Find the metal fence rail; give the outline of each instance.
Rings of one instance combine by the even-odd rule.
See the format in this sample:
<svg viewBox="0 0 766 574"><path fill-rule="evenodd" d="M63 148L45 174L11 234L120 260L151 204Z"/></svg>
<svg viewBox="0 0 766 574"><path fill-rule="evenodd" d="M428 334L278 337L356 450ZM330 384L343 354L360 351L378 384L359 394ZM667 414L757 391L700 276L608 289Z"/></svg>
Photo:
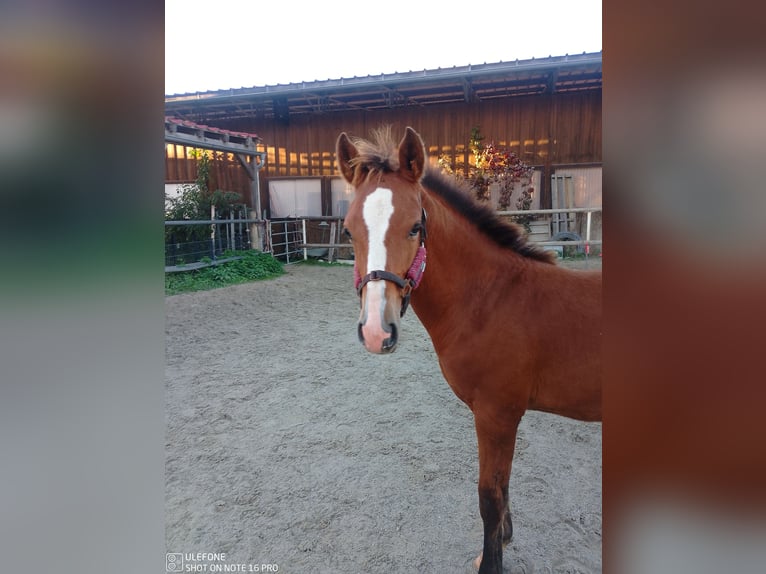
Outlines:
<svg viewBox="0 0 766 574"><path fill-rule="evenodd" d="M579 251L589 255L591 246L602 246L602 239L591 239L592 231L592 214L602 212L602 207L572 207L570 208L525 210L502 211L496 212L501 216L520 216L539 215L552 216L550 231L553 237L548 240L532 240L535 244L543 246L568 246L577 247ZM585 214L585 238L580 237L572 231L579 214Z"/></svg>
<svg viewBox="0 0 766 574"><path fill-rule="evenodd" d="M271 221L268 222L267 227L268 245L270 246L270 251L274 257L288 263L295 262L300 258L301 252L301 245L303 241L303 225L301 219L289 219L291 220Z"/></svg>
<svg viewBox="0 0 766 574"><path fill-rule="evenodd" d="M218 260L224 252L251 249L258 246L254 244L254 225L263 224L264 221L243 217L247 212L243 209L231 212L229 218L214 218L203 220L177 220L165 221L165 267L167 272L203 267L206 264L199 264L203 259Z"/></svg>
<svg viewBox="0 0 766 574"><path fill-rule="evenodd" d="M226 251L261 249L288 264L307 259L313 251L326 253L328 259L332 261L341 253L353 253L351 244L343 241L341 232L343 218L335 216L311 217L267 221L242 217L235 217L233 213L228 219L165 221L166 235L165 262L167 272L197 268L216 263ZM601 207L498 211L499 216L551 215L560 213L585 215L585 237L581 238L570 232L565 238L544 240L532 240L542 246L570 246L585 250L586 255L592 246L602 246L602 239L591 239L592 213L603 211ZM310 234L307 224L314 222L327 228L328 240L309 241ZM200 229L194 234L183 234L179 230L190 227ZM192 241L174 240L182 236L187 238L196 234L196 239ZM211 259L208 263L198 263L205 258Z"/></svg>
<svg viewBox="0 0 766 574"><path fill-rule="evenodd" d="M353 248L349 241L343 242L342 230L344 217L336 216L315 216L317 217L304 218L302 228L303 240L301 246L304 260L319 253L329 261L334 261L338 258L340 254L353 253ZM320 226L325 226L327 234L323 233L321 241L316 241L310 242L307 227L307 222L318 222Z"/></svg>

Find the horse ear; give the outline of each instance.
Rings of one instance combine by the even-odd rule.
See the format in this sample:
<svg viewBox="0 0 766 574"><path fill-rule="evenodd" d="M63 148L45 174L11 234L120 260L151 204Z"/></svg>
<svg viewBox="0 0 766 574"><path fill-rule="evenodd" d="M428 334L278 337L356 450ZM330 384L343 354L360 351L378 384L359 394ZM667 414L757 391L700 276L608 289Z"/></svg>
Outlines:
<svg viewBox="0 0 766 574"><path fill-rule="evenodd" d="M407 127L404 136L399 145L399 164L401 174L415 182L419 181L423 173L425 160L425 149L423 141L417 132L410 127Z"/></svg>
<svg viewBox="0 0 766 574"><path fill-rule="evenodd" d="M342 176L349 184L353 184L355 169L350 164L351 160L358 156L358 151L345 132L342 132L338 138L336 145L336 155L338 168Z"/></svg>

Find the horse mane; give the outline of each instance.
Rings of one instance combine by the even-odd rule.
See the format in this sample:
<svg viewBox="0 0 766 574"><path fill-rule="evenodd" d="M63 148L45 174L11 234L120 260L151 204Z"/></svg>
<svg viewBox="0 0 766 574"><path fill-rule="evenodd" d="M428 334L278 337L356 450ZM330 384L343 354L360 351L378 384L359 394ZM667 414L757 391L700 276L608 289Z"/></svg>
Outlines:
<svg viewBox="0 0 766 574"><path fill-rule="evenodd" d="M482 233L502 248L509 249L525 257L547 263L554 263L554 254L528 242L520 226L500 218L492 208L475 200L467 189L462 188L454 178L431 166L427 166L420 183L440 197L457 213L469 221ZM393 138L391 125L378 128L372 131L370 141L356 136L350 139L357 149L358 155L350 160L349 164L354 168L363 167L369 171L369 175L375 173L393 173L399 169L398 143Z"/></svg>
<svg viewBox="0 0 766 574"><path fill-rule="evenodd" d="M421 180L421 184L444 200L452 210L461 215L473 224L476 228L500 247L512 250L525 257L547 263L554 264L554 254L541 248L527 240L521 226L503 219L490 207L475 200L470 194L468 190L463 188L451 177L440 170L429 166Z"/></svg>
<svg viewBox="0 0 766 574"><path fill-rule="evenodd" d="M393 138L391 126L383 126L371 131L371 140L367 140L360 137L350 137L359 154L348 162L352 167L363 166L368 169L371 174L376 172L385 173L395 173L399 168L398 144Z"/></svg>

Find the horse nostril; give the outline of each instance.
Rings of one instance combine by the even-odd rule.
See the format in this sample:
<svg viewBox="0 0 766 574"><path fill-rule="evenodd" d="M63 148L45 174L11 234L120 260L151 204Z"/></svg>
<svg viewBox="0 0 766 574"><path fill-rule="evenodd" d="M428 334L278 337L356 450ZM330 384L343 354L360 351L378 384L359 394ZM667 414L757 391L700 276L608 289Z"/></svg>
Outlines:
<svg viewBox="0 0 766 574"><path fill-rule="evenodd" d="M362 323L358 323L358 338L361 343L364 343L364 339L363 330L362 332L363 325Z"/></svg>
<svg viewBox="0 0 766 574"><path fill-rule="evenodd" d="M382 344L382 350L388 352L392 352L395 348L397 344L398 338L398 332L396 324L390 323L389 326L391 333L390 337L384 340Z"/></svg>

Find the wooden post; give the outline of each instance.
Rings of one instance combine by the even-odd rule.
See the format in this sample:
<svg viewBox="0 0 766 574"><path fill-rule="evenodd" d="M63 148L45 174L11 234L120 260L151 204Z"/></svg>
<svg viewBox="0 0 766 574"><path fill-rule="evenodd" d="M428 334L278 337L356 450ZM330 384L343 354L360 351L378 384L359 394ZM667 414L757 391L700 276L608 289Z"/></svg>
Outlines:
<svg viewBox="0 0 766 574"><path fill-rule="evenodd" d="M210 240L211 238L211 259L215 259L215 244L216 226L213 222L210 227L211 227ZM215 206L211 204L211 221L215 221Z"/></svg>
<svg viewBox="0 0 766 574"><path fill-rule="evenodd" d="M288 265L290 263L289 256L289 236L288 225L287 221L285 221L283 227L284 227L285 247L286 261Z"/></svg>
<svg viewBox="0 0 766 574"><path fill-rule="evenodd" d="M227 249L232 250L236 248L235 241L235 236L234 223L230 222L228 227L227 242ZM229 219L233 221L234 219L234 213L233 208L230 208L230 215Z"/></svg>
<svg viewBox="0 0 766 574"><path fill-rule="evenodd" d="M335 239L337 223L333 221L330 227L330 243L336 243ZM335 255L335 249L330 247L328 254L328 261L330 262L334 261Z"/></svg>
<svg viewBox="0 0 766 574"><path fill-rule="evenodd" d="M264 239L261 235L260 231L259 224L255 223L250 223L249 228L251 249L264 251L268 248L270 250L271 241L270 234L268 234L266 243L264 243ZM249 217L252 219L258 219L258 212L255 210L249 210Z"/></svg>

